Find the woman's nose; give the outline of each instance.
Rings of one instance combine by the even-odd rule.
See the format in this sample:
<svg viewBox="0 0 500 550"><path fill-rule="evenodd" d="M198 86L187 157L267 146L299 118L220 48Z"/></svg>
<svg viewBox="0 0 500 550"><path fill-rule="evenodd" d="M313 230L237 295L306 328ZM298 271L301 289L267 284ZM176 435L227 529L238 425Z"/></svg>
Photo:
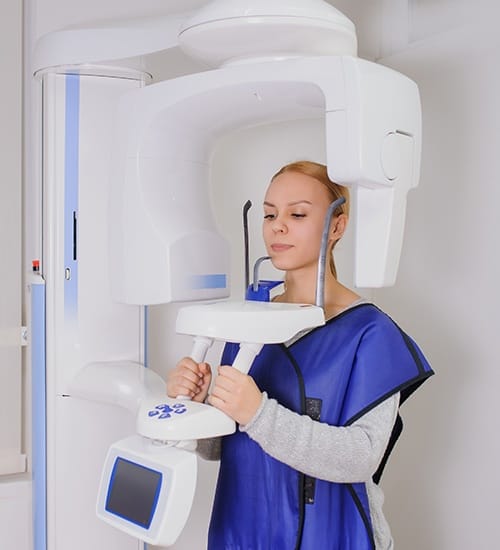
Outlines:
<svg viewBox="0 0 500 550"><path fill-rule="evenodd" d="M275 233L285 233L287 229L286 225L281 218L282 217L277 216L273 221L273 224L272 228Z"/></svg>

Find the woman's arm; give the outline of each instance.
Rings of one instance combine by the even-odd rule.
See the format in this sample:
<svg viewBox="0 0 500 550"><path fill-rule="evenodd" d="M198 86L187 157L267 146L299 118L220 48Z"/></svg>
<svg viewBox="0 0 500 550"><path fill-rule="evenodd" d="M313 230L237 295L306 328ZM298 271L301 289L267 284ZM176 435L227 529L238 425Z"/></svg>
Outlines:
<svg viewBox="0 0 500 550"><path fill-rule="evenodd" d="M262 447L265 452L278 460L307 475L333 482L344 483L364 482L370 479L376 471L386 449L397 415L399 403L399 394L392 396L370 411L349 427L337 427L313 420L305 415L300 415L284 407L264 393L261 405L252 420L246 426L240 426L240 430L245 432Z"/></svg>

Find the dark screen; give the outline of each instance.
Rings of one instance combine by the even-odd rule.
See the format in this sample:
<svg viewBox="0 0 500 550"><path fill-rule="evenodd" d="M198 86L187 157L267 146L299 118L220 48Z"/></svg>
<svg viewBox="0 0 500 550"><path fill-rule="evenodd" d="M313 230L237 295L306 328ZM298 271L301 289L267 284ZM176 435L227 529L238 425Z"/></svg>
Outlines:
<svg viewBox="0 0 500 550"><path fill-rule="evenodd" d="M115 462L111 476L106 503L106 510L146 529L150 526L156 507L162 480L162 473L118 457Z"/></svg>

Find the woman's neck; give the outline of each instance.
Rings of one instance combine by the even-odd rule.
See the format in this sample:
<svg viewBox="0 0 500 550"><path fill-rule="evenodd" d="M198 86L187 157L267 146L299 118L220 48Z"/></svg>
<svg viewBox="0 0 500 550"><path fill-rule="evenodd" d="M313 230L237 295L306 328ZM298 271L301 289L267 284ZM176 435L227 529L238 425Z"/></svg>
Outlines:
<svg viewBox="0 0 500 550"><path fill-rule="evenodd" d="M316 301L316 272L295 272L288 272L285 278L285 289L284 293L277 297L276 301L292 303L301 303L314 304ZM325 316L328 318L336 315L351 305L355 301L361 297L340 283L329 270L325 273L324 302Z"/></svg>

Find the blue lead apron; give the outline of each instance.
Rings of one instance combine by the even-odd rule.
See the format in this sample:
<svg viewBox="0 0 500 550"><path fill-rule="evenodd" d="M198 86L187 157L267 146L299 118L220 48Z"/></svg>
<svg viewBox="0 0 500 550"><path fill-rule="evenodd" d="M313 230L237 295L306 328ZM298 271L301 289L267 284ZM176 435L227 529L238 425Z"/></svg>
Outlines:
<svg viewBox="0 0 500 550"><path fill-rule="evenodd" d="M326 325L313 330L288 347L281 345L265 345L249 371L259 388L287 408L333 426L348 426L392 395L401 392L401 403L433 373L419 348L389 317L371 304L362 304L346 311L330 320ZM374 550L375 546L365 483L336 483L310 478L268 455L245 433L238 431L223 439L220 470L209 532L208 550ZM397 422L382 464L374 478L377 482L388 456L401 430L401 423ZM221 364L231 364L238 350L238 344L227 344Z"/></svg>

